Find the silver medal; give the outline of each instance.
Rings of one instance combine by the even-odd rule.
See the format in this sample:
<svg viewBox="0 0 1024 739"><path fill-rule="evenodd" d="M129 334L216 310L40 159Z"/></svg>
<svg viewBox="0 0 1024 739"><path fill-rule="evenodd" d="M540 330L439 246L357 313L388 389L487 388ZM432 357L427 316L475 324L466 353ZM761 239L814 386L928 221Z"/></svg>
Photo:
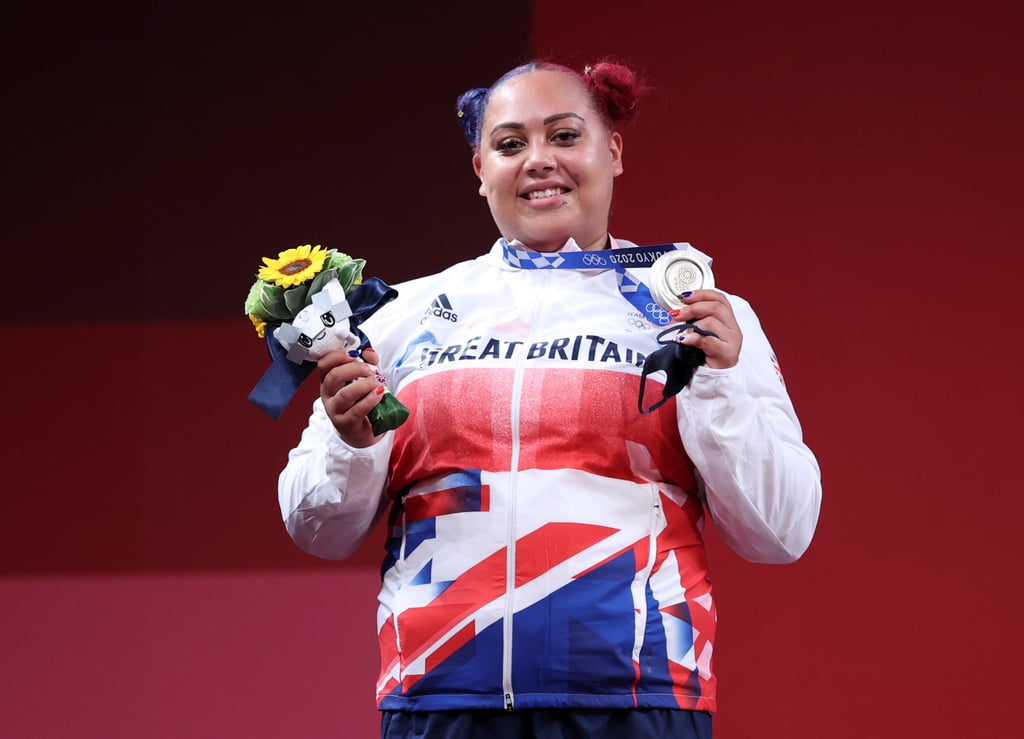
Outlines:
<svg viewBox="0 0 1024 739"><path fill-rule="evenodd" d="M714 278L709 264L704 258L691 251L678 250L664 253L650 266L649 287L652 296L661 307L668 311L680 309L684 304L678 296L683 292L714 288Z"/></svg>

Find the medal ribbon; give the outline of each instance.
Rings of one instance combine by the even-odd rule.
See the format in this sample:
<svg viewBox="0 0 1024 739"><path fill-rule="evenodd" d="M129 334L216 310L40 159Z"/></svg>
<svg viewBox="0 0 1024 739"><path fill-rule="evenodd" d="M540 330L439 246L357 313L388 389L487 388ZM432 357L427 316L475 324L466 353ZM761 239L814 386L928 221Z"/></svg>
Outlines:
<svg viewBox="0 0 1024 739"><path fill-rule="evenodd" d="M627 267L649 267L658 257L680 248L675 244L662 244L609 250L570 252L541 253L514 247L502 240L504 262L511 266L522 269L540 269L615 270L620 294L653 324L664 327L672 320L667 311L654 300L647 285L625 273ZM680 344L677 340L683 330L691 329L703 335L718 337L714 332L704 330L692 323L671 326L658 334L658 342L663 346L646 357L641 376L638 404L640 413L645 415L658 408L688 385L697 368L705 363L706 357L701 349ZM661 398L645 410L643 404L647 375L664 370L666 377ZM674 331L677 336L666 340L666 336Z"/></svg>
<svg viewBox="0 0 1024 739"><path fill-rule="evenodd" d="M678 249L677 244L665 244L596 251L541 253L514 247L502 241L504 261L511 266L522 269L540 269L615 270L620 294L628 301L654 325L665 326L670 322L670 316L653 298L647 285L626 273L626 267L649 267L656 259L664 254Z"/></svg>

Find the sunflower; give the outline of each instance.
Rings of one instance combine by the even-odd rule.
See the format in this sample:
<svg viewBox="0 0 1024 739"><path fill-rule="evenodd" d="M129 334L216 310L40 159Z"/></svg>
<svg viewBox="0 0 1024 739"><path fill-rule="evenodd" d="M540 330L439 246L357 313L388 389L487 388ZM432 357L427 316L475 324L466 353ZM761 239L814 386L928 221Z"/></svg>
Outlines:
<svg viewBox="0 0 1024 739"><path fill-rule="evenodd" d="M319 245L314 247L308 244L280 252L277 259L264 257L263 261L266 266L261 267L258 274L259 279L274 283L279 286L285 288L300 284L312 278L323 269L324 263L329 253Z"/></svg>

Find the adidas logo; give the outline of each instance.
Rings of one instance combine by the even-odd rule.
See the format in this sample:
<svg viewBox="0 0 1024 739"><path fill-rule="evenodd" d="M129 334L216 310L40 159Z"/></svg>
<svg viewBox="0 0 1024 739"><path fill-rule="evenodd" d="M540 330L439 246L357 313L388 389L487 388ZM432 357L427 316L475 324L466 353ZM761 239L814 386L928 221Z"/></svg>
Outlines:
<svg viewBox="0 0 1024 739"><path fill-rule="evenodd" d="M458 321L458 316L454 311L447 295L442 293L435 298L424 314L421 320L421 324L432 316L448 320L454 323Z"/></svg>

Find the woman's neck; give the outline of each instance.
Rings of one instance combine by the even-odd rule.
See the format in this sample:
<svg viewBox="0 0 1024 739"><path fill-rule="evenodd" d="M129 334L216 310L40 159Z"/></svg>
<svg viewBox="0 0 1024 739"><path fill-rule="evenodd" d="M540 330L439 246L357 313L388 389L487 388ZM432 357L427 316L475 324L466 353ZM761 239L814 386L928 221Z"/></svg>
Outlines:
<svg viewBox="0 0 1024 739"><path fill-rule="evenodd" d="M611 240L609 235L606 233L599 238L588 244L583 244L575 242L581 251L593 251L611 248ZM549 253L556 252L562 249L568 241L555 244L546 244L542 246L536 246L524 243L524 246L533 251L544 253Z"/></svg>
<svg viewBox="0 0 1024 739"><path fill-rule="evenodd" d="M591 244L586 246L580 245L581 251L593 251L607 249L611 248L611 240L608 234L606 233Z"/></svg>

